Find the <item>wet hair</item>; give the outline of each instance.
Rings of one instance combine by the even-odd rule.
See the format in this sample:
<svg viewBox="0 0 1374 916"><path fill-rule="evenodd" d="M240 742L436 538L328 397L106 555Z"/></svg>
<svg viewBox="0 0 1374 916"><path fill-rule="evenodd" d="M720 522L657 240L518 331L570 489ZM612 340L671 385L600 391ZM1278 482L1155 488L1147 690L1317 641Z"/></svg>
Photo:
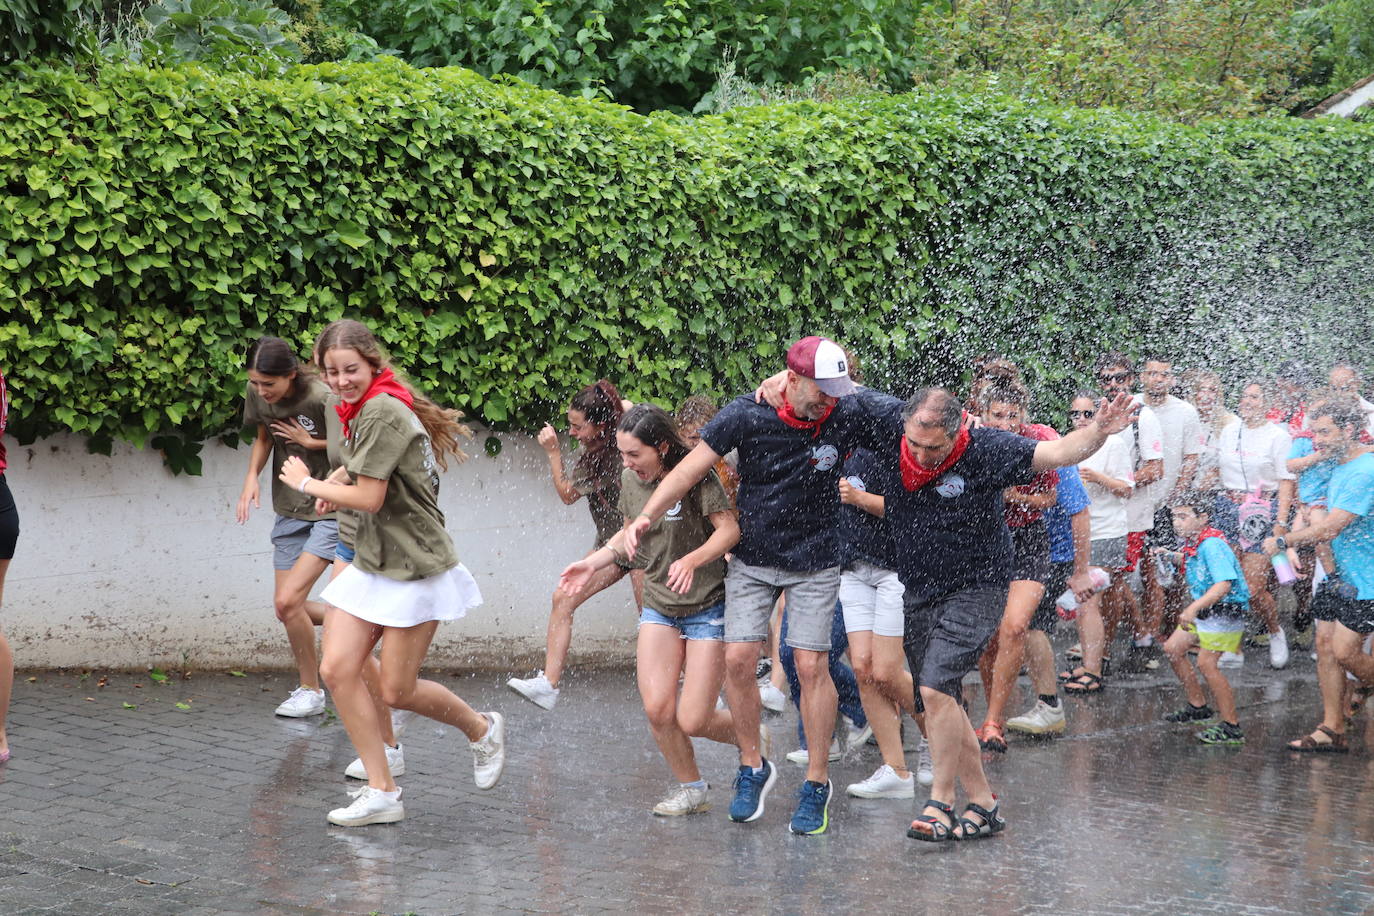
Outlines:
<svg viewBox="0 0 1374 916"><path fill-rule="evenodd" d="M249 349L246 361L246 368L264 375L280 378L292 377L288 395L293 396L298 394L304 384L303 377L306 373L307 368L301 364L295 352L286 341L277 337L265 336L256 340Z"/></svg>
<svg viewBox="0 0 1374 916"><path fill-rule="evenodd" d="M420 392L407 380L398 373L397 381L413 395L412 409L423 425L430 440L436 462L446 471L448 467L447 458L451 455L460 463L468 458L458 445L458 438L472 438L471 428L457 421L463 416L460 411L440 407ZM334 349L354 349L376 371L390 367L389 361L372 332L363 324L355 320L341 319L330 324L321 332L315 347L315 357L323 364L326 354Z"/></svg>
<svg viewBox="0 0 1374 916"><path fill-rule="evenodd" d="M1367 415L1357 400L1347 395L1332 395L1317 402L1306 412L1309 423L1323 417L1328 417L1337 427L1347 430L1363 430L1367 421Z"/></svg>
<svg viewBox="0 0 1374 916"><path fill-rule="evenodd" d="M1150 362L1156 362L1168 365L1172 370L1175 365L1175 361L1173 357L1161 351L1149 351L1138 361L1141 367Z"/></svg>
<svg viewBox="0 0 1374 916"><path fill-rule="evenodd" d="M1262 400L1266 406L1272 404L1274 400L1272 386L1268 381L1260 378L1253 377L1244 381L1240 386L1240 391L1242 395L1250 387L1254 386L1260 388Z"/></svg>
<svg viewBox="0 0 1374 916"><path fill-rule="evenodd" d="M983 401L983 393L987 386L995 382L1006 382L1020 384L1022 379L1018 365L1009 358L1002 355L987 353L974 360L973 365L974 372L965 406L968 411L981 413Z"/></svg>
<svg viewBox="0 0 1374 916"><path fill-rule="evenodd" d="M1170 508L1177 508L1186 507L1191 509L1199 516L1204 516L1210 518L1215 500L1215 495L1206 491L1195 489L1190 489L1183 492L1170 501Z"/></svg>
<svg viewBox="0 0 1374 916"><path fill-rule="evenodd" d="M1095 363L1094 374L1099 376L1103 370L1120 366L1132 375L1137 375L1136 364L1122 351L1108 351L1099 357Z"/></svg>
<svg viewBox="0 0 1374 916"><path fill-rule="evenodd" d="M603 378L577 392L570 401L569 409L581 412L589 423L597 427L598 433L593 446L584 449L577 460L577 466L594 478L599 478L620 462L618 451L615 447L615 433L623 413L622 398L612 383Z"/></svg>
<svg viewBox="0 0 1374 916"><path fill-rule="evenodd" d="M694 394L689 396L680 403L675 413L675 419L679 429L698 428L706 424L719 412L714 400L703 394Z"/></svg>
<svg viewBox="0 0 1374 916"><path fill-rule="evenodd" d="M1076 390L1070 399L1070 404L1074 400L1085 398L1091 400L1095 406L1102 398L1101 393L1094 389L1085 387Z"/></svg>
<svg viewBox="0 0 1374 916"><path fill-rule="evenodd" d="M992 403L1001 403L1016 406L1024 410L1028 409L1030 398L1027 388L1019 382L1009 379L990 379L987 385L982 389L979 406L980 412L985 412Z"/></svg>
<svg viewBox="0 0 1374 916"><path fill-rule="evenodd" d="M617 430L633 436L656 450L666 444L667 448L663 454L663 464L671 471L691 450L682 439L672 418L661 408L656 405L644 403L636 405L622 415Z"/></svg>
<svg viewBox="0 0 1374 916"><path fill-rule="evenodd" d="M937 426L941 428L952 438L956 436L963 421L963 409L958 399L945 388L926 388L919 391L907 402L902 411L902 418L904 423L923 409L935 412L938 418L936 424L928 424L918 420L918 424L929 428Z"/></svg>

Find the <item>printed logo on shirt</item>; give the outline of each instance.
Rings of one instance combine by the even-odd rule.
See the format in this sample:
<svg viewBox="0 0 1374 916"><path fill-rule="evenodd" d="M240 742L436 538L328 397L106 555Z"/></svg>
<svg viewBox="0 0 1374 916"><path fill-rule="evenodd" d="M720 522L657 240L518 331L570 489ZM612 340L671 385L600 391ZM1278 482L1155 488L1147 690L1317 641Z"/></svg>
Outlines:
<svg viewBox="0 0 1374 916"><path fill-rule="evenodd" d="M294 420L305 430L313 436L316 432L316 425L312 419L305 415L297 415Z"/></svg>
<svg viewBox="0 0 1374 916"><path fill-rule="evenodd" d="M680 520L680 515L682 508L682 502L679 500L674 506L666 511L664 516L666 520L671 520L675 521Z"/></svg>
<svg viewBox="0 0 1374 916"><path fill-rule="evenodd" d="M819 471L827 471L834 467L838 461L839 457L838 449L834 445L824 444L813 447L813 453L810 462L811 466Z"/></svg>
<svg viewBox="0 0 1374 916"><path fill-rule="evenodd" d="M954 498L960 496L965 490L965 480L958 473L947 473L940 478L935 487L935 491L944 498Z"/></svg>
<svg viewBox="0 0 1374 916"><path fill-rule="evenodd" d="M846 479L850 486L856 489L866 491L866 484L862 479L856 475L852 475L846 478Z"/></svg>

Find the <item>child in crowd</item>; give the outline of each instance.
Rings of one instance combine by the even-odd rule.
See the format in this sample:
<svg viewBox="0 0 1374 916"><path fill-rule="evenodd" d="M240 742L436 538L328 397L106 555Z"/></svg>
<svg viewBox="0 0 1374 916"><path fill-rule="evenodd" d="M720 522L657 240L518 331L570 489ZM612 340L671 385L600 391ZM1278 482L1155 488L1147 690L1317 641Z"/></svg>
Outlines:
<svg viewBox="0 0 1374 916"><path fill-rule="evenodd" d="M1204 744L1243 745L1245 738L1239 725L1233 690L1218 665L1222 653L1238 651L1245 628L1245 619L1249 606L1249 592L1237 558L1220 531L1210 526L1211 499L1194 492L1178 500L1172 507L1174 529L1185 545L1170 557L1182 565L1192 600L1180 613L1178 626L1163 648L1184 688L1189 705L1165 717L1166 721L1177 723L1207 723L1216 716L1187 657L1191 647L1198 646L1197 665L1217 705L1221 720L1197 735ZM1170 553L1158 547L1156 553Z"/></svg>

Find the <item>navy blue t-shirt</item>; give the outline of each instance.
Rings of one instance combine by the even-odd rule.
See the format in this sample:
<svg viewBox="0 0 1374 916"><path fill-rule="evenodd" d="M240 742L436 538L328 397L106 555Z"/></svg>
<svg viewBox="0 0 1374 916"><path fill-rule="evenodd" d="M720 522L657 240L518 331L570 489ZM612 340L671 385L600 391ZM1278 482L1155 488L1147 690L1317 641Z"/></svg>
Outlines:
<svg viewBox="0 0 1374 916"><path fill-rule="evenodd" d="M1013 553L1011 537L1004 519L1003 491L1008 487L1029 484L1033 477L1032 460L1038 441L999 430L975 428L968 448L955 465L936 480L913 492L900 485L886 496L885 511L893 541L894 567L906 590L907 601L923 603L979 586L1007 586L1011 580ZM896 442L884 455L893 468L898 468Z"/></svg>
<svg viewBox="0 0 1374 916"><path fill-rule="evenodd" d="M745 394L728 403L701 431L702 441L721 456L737 449L740 481L737 497L742 538L733 553L747 564L796 571L818 570L841 565L838 483L842 469L842 457L854 448L886 442L896 445L902 401L868 389L840 399L818 431L791 427L782 421L774 408Z"/></svg>
<svg viewBox="0 0 1374 916"><path fill-rule="evenodd" d="M840 512L842 564L847 567L855 561L862 561L882 569L892 569L891 536L886 518L874 515L856 506L842 504ZM896 469L881 461L867 448L857 447L844 460L843 475L852 487L874 495L885 496L901 485Z"/></svg>

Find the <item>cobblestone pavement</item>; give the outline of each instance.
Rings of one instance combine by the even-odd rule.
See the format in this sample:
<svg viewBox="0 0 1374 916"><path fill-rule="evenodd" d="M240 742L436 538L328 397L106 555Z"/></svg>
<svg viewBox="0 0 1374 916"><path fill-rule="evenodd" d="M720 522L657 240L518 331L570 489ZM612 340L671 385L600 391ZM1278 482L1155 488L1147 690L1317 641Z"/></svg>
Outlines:
<svg viewBox="0 0 1374 916"><path fill-rule="evenodd" d="M1304 757L1281 751L1281 743L1316 724L1312 662L1301 652L1289 672L1269 672L1258 649L1236 682L1249 743L1241 748L1206 748L1158 718L1181 701L1166 672L1115 680L1100 698L1068 700L1070 734L1054 741L1013 740L1010 752L989 762L1010 828L1000 837L969 844L922 844L905 838L914 803L846 799L842 786L867 776L877 764L876 750L864 747L832 769L837 792L828 836L792 837L786 827L802 771L781 760L795 733L792 714L773 719L781 779L760 822L737 826L725 818L735 760L729 749L697 742L703 771L714 785L710 814L658 820L648 810L670 785L667 771L653 746L628 671L583 672L568 683L558 709L547 714L510 693L496 674L442 677L478 707L506 711L510 758L501 784L487 793L472 787L470 754L458 734L420 719L406 736L406 821L397 825L349 829L326 826L324 812L347 801L342 770L354 755L338 719L284 720L271 713L290 683L281 675L204 673L160 683L136 676L45 673L18 677L10 724L14 759L0 768L0 912L61 914L659 912L1241 913L1362 913L1374 908L1374 726L1364 712L1353 727L1350 755Z"/></svg>

